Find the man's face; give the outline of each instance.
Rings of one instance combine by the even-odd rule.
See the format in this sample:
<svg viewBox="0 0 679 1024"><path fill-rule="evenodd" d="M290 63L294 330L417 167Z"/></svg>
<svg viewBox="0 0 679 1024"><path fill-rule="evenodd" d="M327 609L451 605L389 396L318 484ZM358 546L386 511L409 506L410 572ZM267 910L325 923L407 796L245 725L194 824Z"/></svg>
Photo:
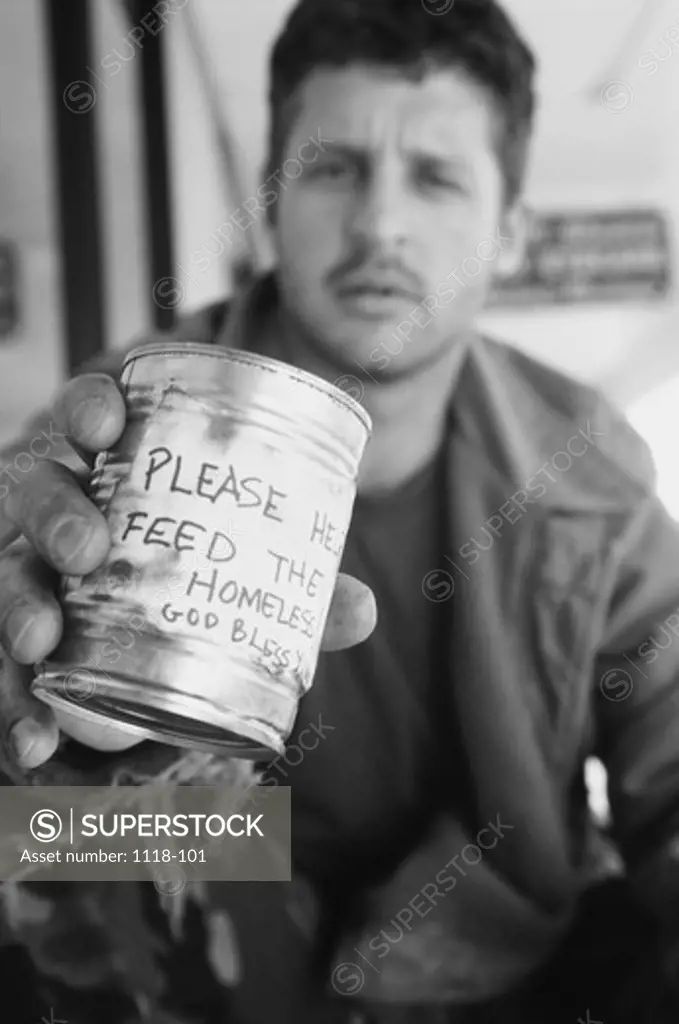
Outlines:
<svg viewBox="0 0 679 1024"><path fill-rule="evenodd" d="M483 305L491 278L509 247L502 201L503 181L494 146L495 117L490 98L461 72L449 70L432 72L420 83L412 82L395 71L357 64L344 69L318 69L306 79L299 92L299 112L289 134L278 177L282 185L275 213L274 243L283 302L339 369L355 368L356 360L372 374L402 375L434 360L468 329ZM283 161L301 159L302 171Z"/></svg>

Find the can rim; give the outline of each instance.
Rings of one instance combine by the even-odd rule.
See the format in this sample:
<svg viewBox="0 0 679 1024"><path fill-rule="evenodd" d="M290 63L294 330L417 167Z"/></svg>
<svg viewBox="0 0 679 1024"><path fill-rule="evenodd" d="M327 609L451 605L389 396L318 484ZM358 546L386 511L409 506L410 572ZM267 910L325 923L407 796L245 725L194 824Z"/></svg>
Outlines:
<svg viewBox="0 0 679 1024"><path fill-rule="evenodd" d="M124 358L122 372L130 363L148 355L203 355L235 362L242 362L254 366L266 367L279 370L298 381L321 391L356 415L370 438L373 428L371 417L361 404L342 389L307 371L298 368L283 361L246 350L189 341L177 342L156 342L140 345L131 350Z"/></svg>
<svg viewBox="0 0 679 1024"><path fill-rule="evenodd" d="M49 677L49 673L41 673L33 682L31 692L39 699L63 712L68 714L84 723L102 726L109 725L112 732L124 733L141 741L154 738L152 731L147 727L129 722L115 719L76 700L70 700L52 689L44 683Z"/></svg>

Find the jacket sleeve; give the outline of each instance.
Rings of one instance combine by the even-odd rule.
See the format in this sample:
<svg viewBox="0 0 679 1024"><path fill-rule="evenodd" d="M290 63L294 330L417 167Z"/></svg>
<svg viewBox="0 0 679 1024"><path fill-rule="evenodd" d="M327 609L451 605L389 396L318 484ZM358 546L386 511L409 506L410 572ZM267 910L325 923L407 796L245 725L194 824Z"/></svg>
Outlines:
<svg viewBox="0 0 679 1024"><path fill-rule="evenodd" d="M605 633L595 665L595 724L597 732L597 753L606 767L612 820L612 835L622 853L628 877L637 896L654 914L671 921L679 937L679 528L656 496L652 476L646 471L645 494L639 501L621 544Z"/></svg>

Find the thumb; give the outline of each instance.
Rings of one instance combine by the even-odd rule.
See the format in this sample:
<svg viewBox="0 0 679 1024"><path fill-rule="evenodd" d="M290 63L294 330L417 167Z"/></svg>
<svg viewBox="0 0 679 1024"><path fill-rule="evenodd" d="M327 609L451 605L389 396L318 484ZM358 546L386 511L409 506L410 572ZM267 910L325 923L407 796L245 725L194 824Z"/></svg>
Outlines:
<svg viewBox="0 0 679 1024"><path fill-rule="evenodd" d="M357 645L367 639L374 630L377 620L376 600L373 593L368 586L357 579L344 573L339 573L323 637L322 646L323 651L336 651Z"/></svg>

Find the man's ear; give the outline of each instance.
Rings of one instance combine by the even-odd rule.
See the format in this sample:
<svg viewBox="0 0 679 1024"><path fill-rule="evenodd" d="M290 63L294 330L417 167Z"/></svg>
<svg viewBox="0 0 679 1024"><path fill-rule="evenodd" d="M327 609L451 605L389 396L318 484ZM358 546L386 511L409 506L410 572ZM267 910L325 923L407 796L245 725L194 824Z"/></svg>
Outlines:
<svg viewBox="0 0 679 1024"><path fill-rule="evenodd" d="M496 276L501 279L512 277L520 270L524 263L533 220L533 215L523 201L519 199L503 211L500 226L500 233L503 239L503 244L496 269Z"/></svg>

